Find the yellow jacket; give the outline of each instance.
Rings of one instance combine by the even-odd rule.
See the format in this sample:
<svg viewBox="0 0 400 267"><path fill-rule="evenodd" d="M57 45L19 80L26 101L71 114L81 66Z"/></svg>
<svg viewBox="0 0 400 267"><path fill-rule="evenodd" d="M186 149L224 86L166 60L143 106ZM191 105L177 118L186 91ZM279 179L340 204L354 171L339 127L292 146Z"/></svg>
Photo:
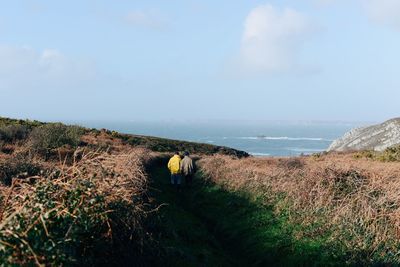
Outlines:
<svg viewBox="0 0 400 267"><path fill-rule="evenodd" d="M168 169L170 170L171 174L176 174L180 173L180 167L181 157L179 155L175 155L169 160L168 165Z"/></svg>

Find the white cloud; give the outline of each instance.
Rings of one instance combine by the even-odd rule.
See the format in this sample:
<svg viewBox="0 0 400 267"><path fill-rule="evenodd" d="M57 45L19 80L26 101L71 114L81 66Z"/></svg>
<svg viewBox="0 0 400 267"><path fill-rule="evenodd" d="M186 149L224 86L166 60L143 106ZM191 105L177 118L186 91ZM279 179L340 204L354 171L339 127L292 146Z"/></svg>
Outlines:
<svg viewBox="0 0 400 267"><path fill-rule="evenodd" d="M362 0L364 6L371 20L372 20L381 24L387 25L392 27L400 31L400 0Z"/></svg>
<svg viewBox="0 0 400 267"><path fill-rule="evenodd" d="M278 72L292 70L298 65L297 58L299 52L306 38L313 29L307 17L298 11L288 8L281 10L268 4L255 7L249 14L246 19L244 27L244 32L242 37L240 62L245 71L250 72L259 72L263 73L270 72Z"/></svg>
<svg viewBox="0 0 400 267"><path fill-rule="evenodd" d="M73 60L68 58L57 50L50 49L46 49L41 52L26 46L12 46L0 45L0 90L29 90L34 88L43 90L50 89L55 90L73 85L81 84L87 81L94 79L95 73L95 69L92 63L85 61Z"/></svg>
<svg viewBox="0 0 400 267"><path fill-rule="evenodd" d="M158 12L154 11L149 11L133 10L135 11L131 11L124 17L124 21L129 24L132 25L141 27L148 28L155 30L163 30L168 24L168 20L162 15Z"/></svg>
<svg viewBox="0 0 400 267"><path fill-rule="evenodd" d="M92 118L112 115L105 111L110 105L110 99L114 98L122 101L119 93L123 85L119 78L99 72L92 61L84 59L73 59L57 50L51 49L37 50L30 47L6 45L0 44L0 93L3 101L0 107L0 112L3 116L54 119L59 120L63 118Z"/></svg>

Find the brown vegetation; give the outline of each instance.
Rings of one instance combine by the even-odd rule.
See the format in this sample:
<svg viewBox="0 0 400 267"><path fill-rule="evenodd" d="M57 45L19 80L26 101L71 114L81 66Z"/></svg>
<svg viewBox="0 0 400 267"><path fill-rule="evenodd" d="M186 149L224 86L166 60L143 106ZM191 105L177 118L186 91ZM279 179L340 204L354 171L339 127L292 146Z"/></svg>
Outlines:
<svg viewBox="0 0 400 267"><path fill-rule="evenodd" d="M312 157L303 157L294 159L252 158L238 160L225 156L208 157L200 161L202 169L211 180L232 190L243 190L253 193L255 197L263 196L264 201L275 204L276 213L286 212L290 222L296 225L303 225L302 229L297 232L298 238L308 238L327 237L326 242L345 246L346 250L370 260L374 259L386 262L400 262L398 247L400 243L400 162L387 163L364 159L357 159L351 154L329 154Z"/></svg>
<svg viewBox="0 0 400 267"><path fill-rule="evenodd" d="M0 256L6 265L23 265L31 264L61 265L74 263L93 264L93 257L88 257L98 253L98 259L104 261L115 253L113 246L130 245L132 250L136 245L136 251L141 251L140 247L150 240L143 228L143 220L146 215L146 209L143 202L143 195L146 191L147 181L143 165L149 158L147 150L130 150L121 153L111 154L104 152L87 152L79 151L81 158L68 167L62 162L51 169L41 171L38 175L21 178L12 178L12 187L4 187L0 188L2 203L0 207Z"/></svg>
<svg viewBox="0 0 400 267"><path fill-rule="evenodd" d="M147 178L143 167L153 160L152 151L171 152L176 149L182 150L187 146L194 152L210 154L214 152L231 154L240 153L235 150L187 142L173 141L159 138L124 135L106 130L87 129L76 126L68 126L58 123L43 123L32 121L0 118L0 266L27 265L31 266L72 265L91 265L111 263L115 265L133 262L138 265L155 261L158 248L154 244L149 230L158 213L152 211L157 208L147 193Z"/></svg>

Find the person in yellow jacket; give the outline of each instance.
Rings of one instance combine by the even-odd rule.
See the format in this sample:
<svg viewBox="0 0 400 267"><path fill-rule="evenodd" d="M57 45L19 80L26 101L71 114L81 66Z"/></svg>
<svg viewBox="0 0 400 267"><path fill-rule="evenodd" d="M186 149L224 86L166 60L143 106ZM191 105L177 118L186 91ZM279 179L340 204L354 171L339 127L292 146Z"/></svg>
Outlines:
<svg viewBox="0 0 400 267"><path fill-rule="evenodd" d="M174 156L170 158L170 159L168 163L168 169L170 170L171 176L171 184L175 186L179 192L181 183L180 167L181 163L181 158L179 154L179 152L175 152Z"/></svg>

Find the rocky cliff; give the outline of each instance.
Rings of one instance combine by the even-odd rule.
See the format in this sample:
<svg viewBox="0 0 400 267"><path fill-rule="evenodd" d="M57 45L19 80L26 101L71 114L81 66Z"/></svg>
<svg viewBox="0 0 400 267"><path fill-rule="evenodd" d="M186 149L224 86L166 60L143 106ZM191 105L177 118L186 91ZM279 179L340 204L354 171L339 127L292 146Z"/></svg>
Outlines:
<svg viewBox="0 0 400 267"><path fill-rule="evenodd" d="M392 119L381 124L367 127L358 128L354 129L347 133L341 138L334 141L328 149L328 151L346 151L369 150L382 151L387 148L400 143L400 118L395 118L397 119Z"/></svg>

